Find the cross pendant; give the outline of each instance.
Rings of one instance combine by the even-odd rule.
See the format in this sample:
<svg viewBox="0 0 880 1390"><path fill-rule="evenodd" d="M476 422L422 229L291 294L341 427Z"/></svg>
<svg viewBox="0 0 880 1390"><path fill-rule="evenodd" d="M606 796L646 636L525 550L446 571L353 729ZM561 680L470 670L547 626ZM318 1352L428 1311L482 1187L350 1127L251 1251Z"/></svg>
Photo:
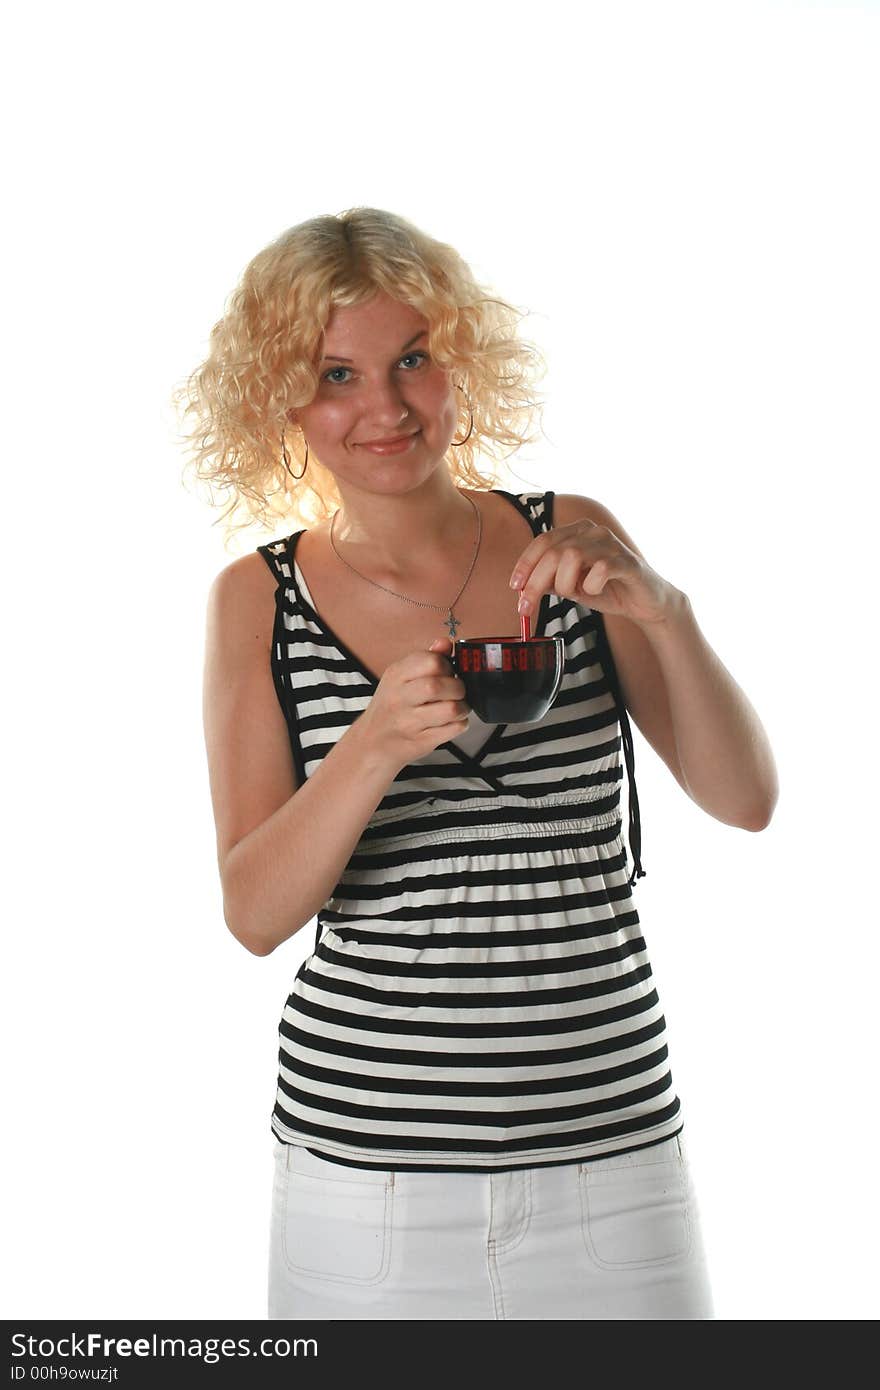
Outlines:
<svg viewBox="0 0 880 1390"><path fill-rule="evenodd" d="M451 608L445 621L448 628L450 638L455 645L457 627L460 626L460 621L455 617Z"/></svg>

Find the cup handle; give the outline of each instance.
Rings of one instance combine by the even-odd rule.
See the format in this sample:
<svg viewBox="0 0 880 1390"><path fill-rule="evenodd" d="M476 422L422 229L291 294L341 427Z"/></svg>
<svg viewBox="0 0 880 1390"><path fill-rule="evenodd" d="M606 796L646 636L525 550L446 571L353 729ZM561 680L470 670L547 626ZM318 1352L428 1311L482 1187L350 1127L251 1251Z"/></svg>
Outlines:
<svg viewBox="0 0 880 1390"><path fill-rule="evenodd" d="M564 639L557 637L553 639L560 649L560 657L555 681L550 700L549 709L555 700L560 688L562 679L564 673L565 657L565 646Z"/></svg>

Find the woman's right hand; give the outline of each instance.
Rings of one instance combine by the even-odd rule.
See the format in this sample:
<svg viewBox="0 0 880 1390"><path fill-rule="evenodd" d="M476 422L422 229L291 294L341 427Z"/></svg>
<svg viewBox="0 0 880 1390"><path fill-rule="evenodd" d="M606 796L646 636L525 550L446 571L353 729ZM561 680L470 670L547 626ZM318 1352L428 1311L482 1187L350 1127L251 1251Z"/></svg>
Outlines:
<svg viewBox="0 0 880 1390"><path fill-rule="evenodd" d="M463 732L468 723L470 708L463 698L465 691L463 682L452 670L448 657L452 650L452 640L448 638L436 638L428 650L410 653L387 666L369 704L356 723L369 735L380 752L399 770Z"/></svg>

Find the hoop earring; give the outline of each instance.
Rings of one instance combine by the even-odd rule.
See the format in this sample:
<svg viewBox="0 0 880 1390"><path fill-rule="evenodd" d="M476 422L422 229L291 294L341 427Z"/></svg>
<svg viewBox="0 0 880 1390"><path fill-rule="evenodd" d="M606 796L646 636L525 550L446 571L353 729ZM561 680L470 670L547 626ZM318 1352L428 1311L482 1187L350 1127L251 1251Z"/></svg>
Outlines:
<svg viewBox="0 0 880 1390"><path fill-rule="evenodd" d="M290 467L290 456L285 443L285 426L282 425L281 436L281 447L283 463L291 477L295 480L299 480L304 476L308 463L309 452L307 439L306 444L305 462L302 472L298 475L294 474Z"/></svg>
<svg viewBox="0 0 880 1390"><path fill-rule="evenodd" d="M460 441L451 440L451 445L454 447L458 447L464 444L470 438L473 428L473 412L468 401L468 406L470 418L470 422L468 431L464 439ZM457 384L456 385L456 389L463 391L463 387Z"/></svg>

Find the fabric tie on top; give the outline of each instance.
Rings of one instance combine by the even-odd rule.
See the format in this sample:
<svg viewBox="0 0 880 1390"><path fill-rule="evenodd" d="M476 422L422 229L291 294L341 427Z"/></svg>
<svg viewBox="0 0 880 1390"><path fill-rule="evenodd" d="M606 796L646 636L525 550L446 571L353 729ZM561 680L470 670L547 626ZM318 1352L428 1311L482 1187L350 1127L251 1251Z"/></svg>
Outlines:
<svg viewBox="0 0 880 1390"><path fill-rule="evenodd" d="M597 610L593 610L596 620L596 635L607 677L614 699L621 730L621 738L628 778L629 792L629 837L634 866L633 874L629 880L630 887L635 885L637 878L647 876L641 864L641 832L639 806L634 767L634 749L631 729L615 665L608 640L603 617Z"/></svg>

